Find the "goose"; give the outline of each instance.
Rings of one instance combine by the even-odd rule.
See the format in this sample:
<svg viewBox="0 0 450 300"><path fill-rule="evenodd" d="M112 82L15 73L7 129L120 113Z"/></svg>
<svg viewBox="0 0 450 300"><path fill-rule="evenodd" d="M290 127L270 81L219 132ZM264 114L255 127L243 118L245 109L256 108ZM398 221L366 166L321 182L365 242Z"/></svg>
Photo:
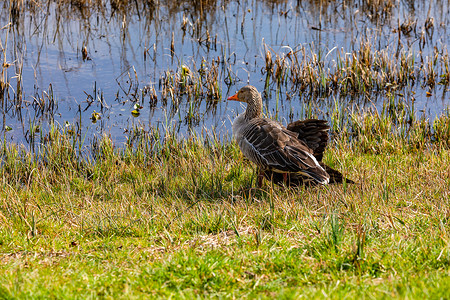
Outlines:
<svg viewBox="0 0 450 300"><path fill-rule="evenodd" d="M328 142L328 132L330 128L326 120L310 119L305 120L298 120L287 125L287 129L297 134L297 138L305 142L309 148L313 150L313 154L319 163L330 176L329 184L343 183L344 181L349 184L353 184L355 182L343 176L341 172L330 167L322 162L323 154ZM287 178L283 178L282 174L270 171L266 171L262 173L266 179L280 185L283 184L289 186L298 186L306 183L303 177L296 174L288 174Z"/></svg>
<svg viewBox="0 0 450 300"><path fill-rule="evenodd" d="M256 164L260 171L258 175L258 186L262 187L262 179L268 175L273 174L277 176L281 175L285 183L289 174L301 178L305 182L310 182L317 184L325 185L329 183L330 176L320 164L314 154L314 150L305 142L298 138L298 134L286 128L281 124L273 120L262 117L262 99L260 94L254 86L248 85L241 88L238 92L226 99L247 103L247 107L244 113L241 113L233 122L232 127L233 137L237 142L243 155Z"/></svg>

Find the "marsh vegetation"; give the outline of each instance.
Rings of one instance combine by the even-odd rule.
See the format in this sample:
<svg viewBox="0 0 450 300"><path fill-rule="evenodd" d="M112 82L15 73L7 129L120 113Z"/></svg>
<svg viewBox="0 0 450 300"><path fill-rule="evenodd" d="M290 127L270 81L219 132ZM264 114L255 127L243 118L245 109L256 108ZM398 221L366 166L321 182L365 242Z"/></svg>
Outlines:
<svg viewBox="0 0 450 300"><path fill-rule="evenodd" d="M222 102L223 97L250 82L264 93L267 114L288 121L305 118L309 115L331 119L330 112L338 105L358 111L380 109L392 99L407 106L416 114L432 120L449 106L447 91L450 76L448 50L448 3L393 1L335 3L320 1L270 1L261 3L225 1L201 1L195 5L185 1L171 1L167 3L155 1L3 1L0 17L2 70L1 74L2 130L6 140L27 144L40 143L41 133L46 134L52 124L69 125L88 140L110 132L113 141L123 144L127 132L137 125L147 130L163 125L177 127L180 133L214 127L219 135L227 135L230 128L229 115L233 116L240 107ZM139 107L138 114L131 114L135 107Z"/></svg>
<svg viewBox="0 0 450 300"><path fill-rule="evenodd" d="M445 298L449 287L450 137L448 32L450 8L446 1L257 1L168 1L11 1L0 3L0 53L2 61L0 81L1 127L0 174L0 298L69 298L221 297L225 298L372 297ZM256 172L230 137L230 121L242 107L222 101L248 82L263 92L265 114L282 122L313 117L329 120L331 140L323 161L357 183L316 187L284 188L267 183L260 189L255 188Z"/></svg>

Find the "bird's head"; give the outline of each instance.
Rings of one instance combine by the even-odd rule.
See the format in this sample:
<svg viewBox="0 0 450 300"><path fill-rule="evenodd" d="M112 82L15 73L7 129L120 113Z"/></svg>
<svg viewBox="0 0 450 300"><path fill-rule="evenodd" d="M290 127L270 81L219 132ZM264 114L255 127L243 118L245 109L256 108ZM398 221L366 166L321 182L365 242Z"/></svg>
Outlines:
<svg viewBox="0 0 450 300"><path fill-rule="evenodd" d="M255 103L261 96L257 89L253 86L249 85L242 87L237 93L227 98L227 100L231 100L243 102L248 103Z"/></svg>

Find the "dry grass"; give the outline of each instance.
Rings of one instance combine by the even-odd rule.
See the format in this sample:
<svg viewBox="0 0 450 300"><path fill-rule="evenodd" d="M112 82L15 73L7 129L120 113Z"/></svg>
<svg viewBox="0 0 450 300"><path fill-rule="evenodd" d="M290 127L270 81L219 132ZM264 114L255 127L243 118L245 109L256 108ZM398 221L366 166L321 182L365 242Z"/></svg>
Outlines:
<svg viewBox="0 0 450 300"><path fill-rule="evenodd" d="M45 145L32 154L13 145L4 145L2 150L0 220L0 242L3 282L0 289L3 296L23 297L32 295L73 297L76 290L82 290L81 296L95 295L111 297L189 295L235 297L249 297L273 295L292 297L302 295L321 297L325 294L383 297L385 289L394 297L440 296L447 285L445 280L450 254L446 245L447 233L450 157L447 143L426 132L420 120L414 121L407 137L387 126L385 117L372 115L362 119L358 134L349 142L345 134L336 135L334 143L325 153L324 161L358 183L311 188L285 189L267 184L260 190L254 188L256 176L251 164L243 158L235 143L205 136L195 136L181 141L168 131L164 134L144 132L130 140L127 148L119 149L106 137L90 150L76 151L73 136L55 129ZM442 116L432 125L448 124L448 116ZM417 133L423 136L423 143L417 144L413 138ZM428 290L420 289L425 282ZM45 288L38 282L48 282Z"/></svg>
<svg viewBox="0 0 450 300"><path fill-rule="evenodd" d="M447 110L432 120L416 116L413 96L402 94L405 89L422 90L433 93L441 87L444 94L450 79L448 53L445 46L437 47L430 53L415 53L400 46L374 50L375 38L368 38L352 50L297 46L284 53L263 46L264 52L258 59L266 78L266 96L274 89L283 89L288 98L299 94L318 100L305 109L305 115L313 116L321 97L328 97L329 119L332 126L332 141L324 156L325 162L357 183L287 189L266 183L262 189L255 188L256 173L251 163L244 159L236 144L226 138L218 138L216 132L180 137L174 129L134 127L129 130L125 146L116 145L108 135L85 144L80 105L79 121L61 126L53 123L48 131L36 120L23 130L30 148L3 141L0 154L0 298L212 298L323 298L387 298L446 298L449 286L449 264L450 116ZM126 41L129 21L136 17L160 23L159 13L164 10L170 15L186 7L186 1L172 1L167 4L157 1L93 1L73 1L7 1L1 4L8 16L1 38L2 69L0 79L0 99L5 113L13 112L20 117L23 105L29 105L37 116L56 113L58 103L51 86L27 100L23 95L23 56L8 60L7 51L10 30L20 28L27 13L37 16L55 6L60 26L55 36L64 32L64 20L80 19L89 34L89 20L106 18L121 27L121 37ZM179 66L174 70L168 68L156 76L158 84L142 86L135 69L130 68L117 79L121 93L134 104L138 115L142 104L149 102L151 108L171 105L173 114L185 104L186 110L185 124L200 124L202 102L207 101L206 110L213 110L223 95L222 84L230 88L239 81L235 57L223 47L218 58L187 61L178 60L174 34L170 33L170 58ZM221 43L205 24L217 11L218 1L200 1L184 14L180 23L182 32L205 51L216 51ZM416 35L423 48L439 26L428 16L425 22L407 19L394 28L400 44L405 37ZM376 25L392 22L393 1L368 1L357 5ZM342 97L372 99L381 95L384 100L379 109L351 109ZM99 102L101 117L108 109L107 101L94 83L94 93L87 94L87 108ZM322 16L335 9L333 2L309 1L309 5ZM81 42L77 49L84 63L91 58L90 46ZM156 59L156 49L147 45L142 54L144 63ZM290 18L293 12L286 9L279 18ZM353 14L351 3L339 9ZM282 1L266 1L271 8L277 3Z"/></svg>

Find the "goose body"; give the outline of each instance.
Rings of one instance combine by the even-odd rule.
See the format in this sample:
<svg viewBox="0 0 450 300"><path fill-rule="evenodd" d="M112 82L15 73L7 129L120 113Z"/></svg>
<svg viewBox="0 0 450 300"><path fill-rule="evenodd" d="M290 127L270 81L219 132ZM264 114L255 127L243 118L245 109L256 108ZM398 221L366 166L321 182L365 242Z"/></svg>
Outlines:
<svg viewBox="0 0 450 300"><path fill-rule="evenodd" d="M298 133L289 130L279 123L270 119L261 117L262 111L262 101L260 93L252 86L246 86L240 89L238 93L228 98L228 100L233 100L247 103L246 111L238 116L234 121L232 126L233 134L244 156L257 165L260 169L263 175L267 177L265 173L281 174L284 179L289 173L305 179L305 181L312 181L319 184L328 184L330 176L319 163L317 159L314 155L314 149L308 146L306 142L298 138Z"/></svg>
<svg viewBox="0 0 450 300"><path fill-rule="evenodd" d="M351 180L343 177L342 173L328 166L322 162L323 154L328 142L328 132L330 128L326 120L308 119L306 120L293 122L287 125L287 129L297 134L297 138L305 142L309 148L313 150L313 154L314 156L322 167L330 176L329 183L331 184L342 183L344 180L348 183L355 183ZM305 181L305 177L290 172L285 179L281 174L267 170L263 172L265 178L277 184L284 184L288 186L296 186L311 182Z"/></svg>

